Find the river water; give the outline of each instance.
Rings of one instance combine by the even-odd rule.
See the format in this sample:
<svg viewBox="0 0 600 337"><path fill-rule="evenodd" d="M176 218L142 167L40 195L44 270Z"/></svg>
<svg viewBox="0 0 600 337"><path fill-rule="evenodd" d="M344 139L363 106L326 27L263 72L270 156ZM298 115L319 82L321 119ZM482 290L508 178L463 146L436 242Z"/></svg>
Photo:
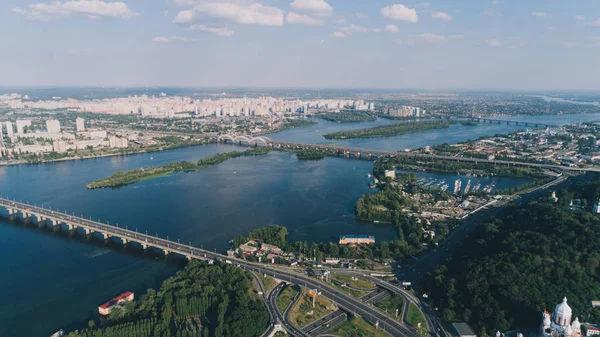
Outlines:
<svg viewBox="0 0 600 337"><path fill-rule="evenodd" d="M145 181L119 189L87 190L84 184L119 171L165 164L174 161L201 159L219 152L239 150L235 145L212 144L155 153L0 168L0 194L14 198L107 222L174 239L211 249L224 250L229 239L260 226L280 223L288 228L291 240L324 241L335 240L342 234L373 234L378 241L397 238L392 226L356 222L353 213L355 202L362 194L375 192L368 187L366 174L371 172L372 162L329 157L320 161L298 161L292 153L273 152L265 156L235 158L216 166L190 173L182 173ZM48 336L60 328L71 329L86 326L88 319L97 318L97 306L126 290L141 294L149 287L158 287L163 280L177 271L181 264L176 258L143 253L96 241L86 242L85 238L24 226L18 222L2 219L0 226L0 337ZM449 128L387 138L334 141L346 146L385 150L399 150L443 143L453 143L492 134L510 132L517 127L503 124L486 124L474 127L454 125ZM269 136L275 139L307 143L329 143L321 136L329 132L394 123L386 119L374 122L343 124L321 121L316 125L286 130ZM514 180L497 181L499 189L520 183ZM536 117L537 122L545 122L547 117ZM580 116L571 116L573 121L579 121ZM453 176L444 176L449 182Z"/></svg>

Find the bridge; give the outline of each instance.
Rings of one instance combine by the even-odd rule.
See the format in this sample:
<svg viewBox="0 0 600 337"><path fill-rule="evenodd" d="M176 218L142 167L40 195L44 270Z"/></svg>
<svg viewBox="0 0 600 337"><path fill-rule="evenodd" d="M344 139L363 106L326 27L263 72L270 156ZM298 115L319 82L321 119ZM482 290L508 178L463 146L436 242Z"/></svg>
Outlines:
<svg viewBox="0 0 600 337"><path fill-rule="evenodd" d="M126 244L134 243L139 245L144 249L156 249L162 251L166 254L176 254L191 260L204 260L212 263L216 261L234 265L242 268L247 271L260 273L267 275L312 289L317 289L326 297L333 300L338 306L348 312L361 317L373 325L385 330L393 336L419 337L418 333L410 327L381 311L346 294L331 286L322 283L317 280L290 270L269 267L237 258L230 257L186 244L165 239L124 228L77 216L14 200L7 199L0 196L0 207L5 208L10 216L16 216L36 223L40 226L47 226L64 228L74 232L80 232L86 235L100 235L105 239L115 238Z"/></svg>
<svg viewBox="0 0 600 337"><path fill-rule="evenodd" d="M544 123L528 122L521 121L505 120L494 119L490 118L476 117L470 117L469 116L470 120L476 121L482 123L492 123L501 124L506 123L506 125L510 125L513 124L518 126L521 125L528 127L557 127L557 125L548 124Z"/></svg>
<svg viewBox="0 0 600 337"><path fill-rule="evenodd" d="M239 144L241 145L246 144L252 146L256 146L261 145L265 146L273 141L270 138L265 136L259 136L233 135L222 135L217 138L217 142L224 142L229 141L235 144Z"/></svg>
<svg viewBox="0 0 600 337"><path fill-rule="evenodd" d="M236 142L237 145L258 146L264 146L276 149L296 151L303 150L314 150L339 157L368 160L376 160L380 158L411 157L426 161L439 160L462 162L468 162L476 164L482 163L511 166L546 169L554 170L580 172L600 172L600 168L596 167L586 167L582 168L578 167L565 166L553 164L525 162L502 160L493 160L487 159L456 156L428 154L409 152L398 152L352 148L335 145L319 144L305 144L273 140L267 138L268 142L255 145L250 143ZM220 136L216 141L225 142L231 142L231 139L249 138L249 136L228 136Z"/></svg>

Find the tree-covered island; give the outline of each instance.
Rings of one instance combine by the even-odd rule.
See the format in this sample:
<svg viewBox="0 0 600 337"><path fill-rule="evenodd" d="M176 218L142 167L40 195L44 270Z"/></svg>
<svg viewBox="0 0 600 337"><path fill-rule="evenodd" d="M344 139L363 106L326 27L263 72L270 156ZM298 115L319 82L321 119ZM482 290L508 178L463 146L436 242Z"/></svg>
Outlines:
<svg viewBox="0 0 600 337"><path fill-rule="evenodd" d="M451 124L461 123L461 121L453 120L450 121L446 120L433 120L435 121L409 122L399 123L395 124L347 131L342 131L326 134L323 136L327 139L340 139L363 138L388 137L434 129L441 129L450 127Z"/></svg>
<svg viewBox="0 0 600 337"><path fill-rule="evenodd" d="M144 180L167 175L177 172L191 172L200 169L219 164L229 159L244 156L267 155L272 149L263 147L257 147L249 150L220 153L210 157L201 159L195 163L188 161L170 163L162 166L153 167L146 169L139 169L121 172L117 172L107 178L89 183L85 186L89 189L108 188L116 188L132 184Z"/></svg>

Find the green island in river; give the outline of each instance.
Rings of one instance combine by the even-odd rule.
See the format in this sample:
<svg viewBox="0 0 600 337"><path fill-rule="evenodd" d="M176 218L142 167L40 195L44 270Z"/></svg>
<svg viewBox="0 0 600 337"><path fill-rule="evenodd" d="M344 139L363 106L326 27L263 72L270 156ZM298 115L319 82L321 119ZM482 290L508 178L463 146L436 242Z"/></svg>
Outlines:
<svg viewBox="0 0 600 337"><path fill-rule="evenodd" d="M170 163L162 166L153 167L146 169L139 169L121 172L117 172L107 178L99 180L86 184L87 189L110 188L115 188L124 186L144 180L166 175L177 172L190 172L210 166L219 164L229 159L244 156L266 155L272 150L269 148L254 148L249 150L220 153L210 157L201 159L195 163L188 161Z"/></svg>
<svg viewBox="0 0 600 337"><path fill-rule="evenodd" d="M323 135L327 139L340 139L363 138L386 137L395 136L422 131L433 129L438 129L447 128L452 124L460 123L463 121L455 121L440 120L436 121L408 122L362 129L336 132Z"/></svg>

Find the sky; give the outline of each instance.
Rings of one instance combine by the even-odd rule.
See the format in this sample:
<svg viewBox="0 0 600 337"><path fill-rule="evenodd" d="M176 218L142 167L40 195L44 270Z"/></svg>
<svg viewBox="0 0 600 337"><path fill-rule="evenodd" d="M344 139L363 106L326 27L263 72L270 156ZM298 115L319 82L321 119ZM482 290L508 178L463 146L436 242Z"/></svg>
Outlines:
<svg viewBox="0 0 600 337"><path fill-rule="evenodd" d="M120 87L143 86L333 88L384 88L439 89L600 90L600 0L292 0L1 0L0 5L0 86L99 86Z"/></svg>

